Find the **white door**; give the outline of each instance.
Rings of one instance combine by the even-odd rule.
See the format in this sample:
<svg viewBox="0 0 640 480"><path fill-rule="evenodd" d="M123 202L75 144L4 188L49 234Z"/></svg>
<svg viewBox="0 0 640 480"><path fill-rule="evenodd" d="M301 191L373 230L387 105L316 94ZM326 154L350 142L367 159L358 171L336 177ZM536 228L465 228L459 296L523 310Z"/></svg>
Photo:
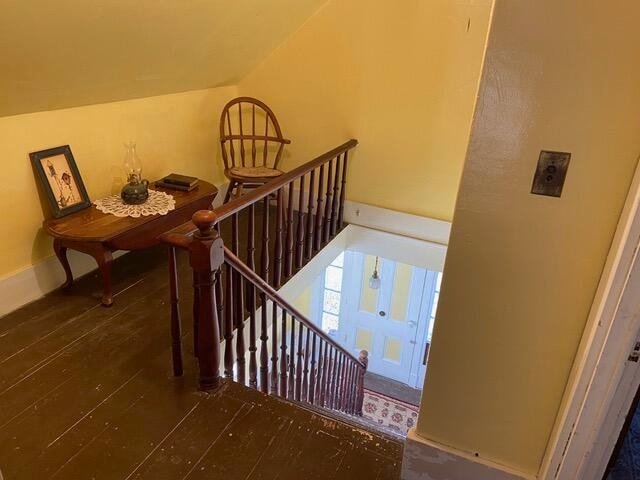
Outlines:
<svg viewBox="0 0 640 480"><path fill-rule="evenodd" d="M339 334L343 339L344 344L357 356L362 349L369 351L369 371L409 384L414 384L419 376L420 356L424 345L418 345L418 339L426 339L428 315L422 300L427 278L427 270L379 257L378 269L381 280L380 289L369 288L369 281L374 269L376 257L358 252L346 251L344 259L345 274L343 281ZM409 382L413 372L414 382Z"/></svg>
<svg viewBox="0 0 640 480"><path fill-rule="evenodd" d="M435 321L436 312L439 296L442 277L442 272L431 271L427 271L421 302L418 324L417 343L414 352L414 357L411 363L411 368L408 385L414 388L422 389L424 384L426 374L428 354L431 342L432 333Z"/></svg>

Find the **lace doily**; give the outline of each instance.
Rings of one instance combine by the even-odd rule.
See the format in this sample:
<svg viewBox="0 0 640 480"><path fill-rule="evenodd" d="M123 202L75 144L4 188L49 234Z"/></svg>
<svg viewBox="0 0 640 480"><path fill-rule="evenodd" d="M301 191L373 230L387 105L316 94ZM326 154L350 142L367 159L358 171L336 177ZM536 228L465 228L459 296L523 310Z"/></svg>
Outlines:
<svg viewBox="0 0 640 480"><path fill-rule="evenodd" d="M175 201L172 195L160 191L149 190L149 197L145 203L138 205L131 205L124 203L119 195L111 196L96 200L93 202L98 210L108 214L111 214L117 217L132 217L137 218L143 216L155 215L156 214L165 215L170 211L175 210Z"/></svg>

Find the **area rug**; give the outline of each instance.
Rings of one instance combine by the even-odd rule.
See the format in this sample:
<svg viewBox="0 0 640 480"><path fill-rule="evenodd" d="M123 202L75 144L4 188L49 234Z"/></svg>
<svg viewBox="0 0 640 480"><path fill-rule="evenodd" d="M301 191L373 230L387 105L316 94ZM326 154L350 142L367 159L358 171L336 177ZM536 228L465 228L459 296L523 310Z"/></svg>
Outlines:
<svg viewBox="0 0 640 480"><path fill-rule="evenodd" d="M418 407L378 393L366 389L364 390L363 413L363 417L374 423L386 428L391 429L400 434L406 436L409 429L414 426L417 420L418 412Z"/></svg>

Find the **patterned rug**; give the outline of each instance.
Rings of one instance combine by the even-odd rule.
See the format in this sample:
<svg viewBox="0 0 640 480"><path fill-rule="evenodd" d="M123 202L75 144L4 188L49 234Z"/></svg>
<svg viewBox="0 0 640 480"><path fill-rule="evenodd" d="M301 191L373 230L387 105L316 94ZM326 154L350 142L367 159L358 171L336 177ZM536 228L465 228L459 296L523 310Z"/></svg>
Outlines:
<svg viewBox="0 0 640 480"><path fill-rule="evenodd" d="M615 463L611 469L609 474L606 480L640 480L640 408L637 408Z"/></svg>
<svg viewBox="0 0 640 480"><path fill-rule="evenodd" d="M391 429L404 436L406 436L409 429L414 426L417 420L418 412L418 407L372 391L364 389L363 416L370 421L386 428Z"/></svg>

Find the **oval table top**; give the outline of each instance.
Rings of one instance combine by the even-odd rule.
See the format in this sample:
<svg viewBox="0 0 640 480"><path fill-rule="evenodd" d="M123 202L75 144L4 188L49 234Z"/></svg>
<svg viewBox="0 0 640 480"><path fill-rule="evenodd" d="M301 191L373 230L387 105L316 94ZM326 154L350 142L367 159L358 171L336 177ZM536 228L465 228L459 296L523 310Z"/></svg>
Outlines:
<svg viewBox="0 0 640 480"><path fill-rule="evenodd" d="M162 217L162 215L141 216L137 218L129 217L118 217L98 211L94 204L90 207L61 218L48 219L43 222L43 227L48 234L56 238L71 240L105 242L142 225ZM200 180L196 188L189 192L164 188L157 186L150 187L154 190L163 191L173 196L175 201L175 210L170 211L167 215L178 212L181 208L207 197L214 198L218 191L216 187L210 183Z"/></svg>

